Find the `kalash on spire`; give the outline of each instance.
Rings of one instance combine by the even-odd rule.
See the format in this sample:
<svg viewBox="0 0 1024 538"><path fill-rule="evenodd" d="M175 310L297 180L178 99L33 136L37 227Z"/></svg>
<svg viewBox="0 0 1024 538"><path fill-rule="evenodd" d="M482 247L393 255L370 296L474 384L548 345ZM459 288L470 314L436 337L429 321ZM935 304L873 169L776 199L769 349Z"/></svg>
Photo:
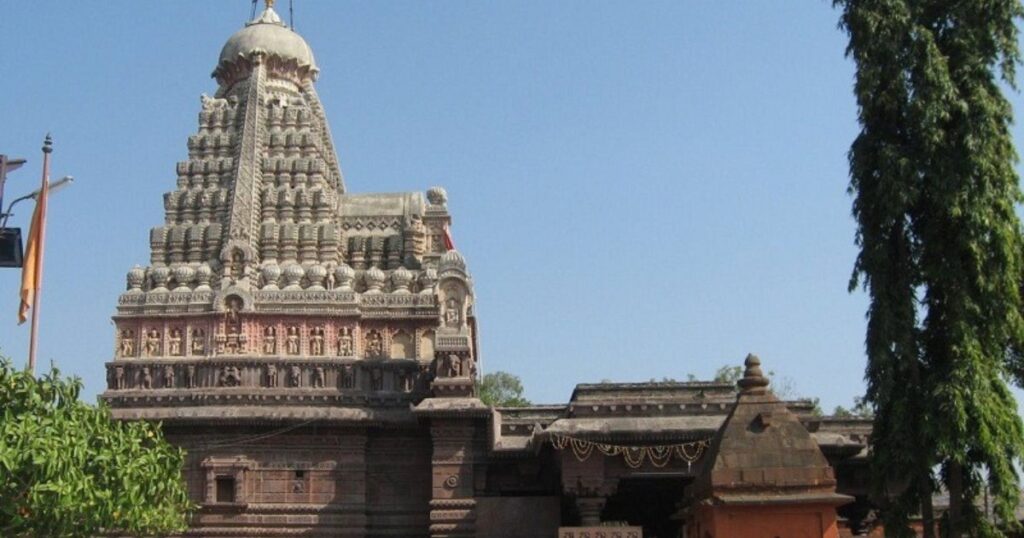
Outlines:
<svg viewBox="0 0 1024 538"><path fill-rule="evenodd" d="M475 404L475 326L472 285L461 254L444 246L450 218L445 191L437 186L424 193L347 194L322 105L313 86L319 72L311 48L301 36L284 24L268 0L266 9L226 41L212 75L219 84L213 97L202 95L197 132L188 138L188 159L177 164L176 187L164 196L165 223L150 230L150 265L131 269L117 308L115 358L107 364L108 387L103 396L117 418L162 420L169 438L190 452L187 476L192 484L210 480L196 501L211 503L230 495L234 502L260 502L256 491L241 483L240 469L257 469L256 456L234 446L221 452L201 449L211 442L293 424L292 436L277 436L270 452L312 447L301 425L314 421L322 428L356 428L365 446L367 426L405 428L418 424L410 406L440 394ZM219 491L221 475L239 481L231 491Z"/></svg>

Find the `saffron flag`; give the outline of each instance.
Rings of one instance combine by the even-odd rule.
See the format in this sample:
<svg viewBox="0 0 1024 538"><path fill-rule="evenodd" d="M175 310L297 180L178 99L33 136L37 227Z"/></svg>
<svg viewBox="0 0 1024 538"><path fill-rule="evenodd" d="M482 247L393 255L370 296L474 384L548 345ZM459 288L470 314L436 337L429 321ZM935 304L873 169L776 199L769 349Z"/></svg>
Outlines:
<svg viewBox="0 0 1024 538"><path fill-rule="evenodd" d="M443 238L445 246L446 251L455 250L454 243L451 234L449 226L445 225L443 229Z"/></svg>
<svg viewBox="0 0 1024 538"><path fill-rule="evenodd" d="M29 311L34 305L37 291L40 287L42 278L42 256L49 185L48 177L44 176L41 188L37 196L37 200L30 227L25 253L20 294L21 300L18 315L18 325L22 324L27 320Z"/></svg>

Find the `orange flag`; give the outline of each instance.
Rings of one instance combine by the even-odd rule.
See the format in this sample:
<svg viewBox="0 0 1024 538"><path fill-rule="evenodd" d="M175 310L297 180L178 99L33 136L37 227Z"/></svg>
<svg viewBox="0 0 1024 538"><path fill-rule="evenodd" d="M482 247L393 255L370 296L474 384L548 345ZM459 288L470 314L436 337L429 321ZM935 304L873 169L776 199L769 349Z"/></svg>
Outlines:
<svg viewBox="0 0 1024 538"><path fill-rule="evenodd" d="M455 250L455 246L452 238L450 229L448 225L445 225L443 229L443 239L445 246L446 251Z"/></svg>
<svg viewBox="0 0 1024 538"><path fill-rule="evenodd" d="M25 252L20 295L21 299L18 315L19 325L27 320L29 311L34 305L37 291L41 288L42 275L43 245L44 241L49 182L48 174L45 174L38 196L32 219Z"/></svg>

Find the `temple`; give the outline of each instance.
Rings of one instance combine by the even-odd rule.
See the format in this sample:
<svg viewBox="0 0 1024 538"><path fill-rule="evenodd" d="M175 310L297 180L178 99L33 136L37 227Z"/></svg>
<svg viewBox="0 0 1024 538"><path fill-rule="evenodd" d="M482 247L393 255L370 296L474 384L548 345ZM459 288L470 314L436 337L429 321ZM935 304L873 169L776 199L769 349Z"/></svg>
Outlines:
<svg viewBox="0 0 1024 538"><path fill-rule="evenodd" d="M746 357L744 375L737 385L713 382L580 384L565 404L493 409L477 399L477 337L473 282L463 256L450 247L447 193L441 188L393 194L349 194L314 83L319 71L309 45L269 7L227 40L212 75L219 84L213 97L202 96L197 132L187 140L188 158L177 165L177 185L164 197L165 221L151 230L149 265L131 269L116 309L114 359L106 364L109 385L102 396L117 419L161 421L168 439L188 452L184 476L198 509L185 536L432 537L837 537L859 535L871 526L865 467L870 422L816 417L809 401L781 401L773 395L756 356Z"/></svg>

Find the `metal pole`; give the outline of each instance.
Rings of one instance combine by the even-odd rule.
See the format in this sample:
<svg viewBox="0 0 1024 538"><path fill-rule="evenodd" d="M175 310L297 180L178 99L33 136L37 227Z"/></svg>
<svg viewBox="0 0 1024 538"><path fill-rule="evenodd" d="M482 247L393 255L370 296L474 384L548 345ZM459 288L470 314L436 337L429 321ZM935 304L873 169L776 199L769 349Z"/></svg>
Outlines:
<svg viewBox="0 0 1024 538"><path fill-rule="evenodd" d="M41 304L41 283L43 272L44 244L45 244L46 205L48 201L46 195L42 193L36 203L45 204L40 210L38 248L36 252L36 268L37 275L34 285L33 293L32 316L29 356L29 371L34 376L35 370L38 336L39 315ZM52 151L52 138L47 134L42 150L44 154L43 159L43 189L47 188L49 181L49 173L50 155Z"/></svg>

